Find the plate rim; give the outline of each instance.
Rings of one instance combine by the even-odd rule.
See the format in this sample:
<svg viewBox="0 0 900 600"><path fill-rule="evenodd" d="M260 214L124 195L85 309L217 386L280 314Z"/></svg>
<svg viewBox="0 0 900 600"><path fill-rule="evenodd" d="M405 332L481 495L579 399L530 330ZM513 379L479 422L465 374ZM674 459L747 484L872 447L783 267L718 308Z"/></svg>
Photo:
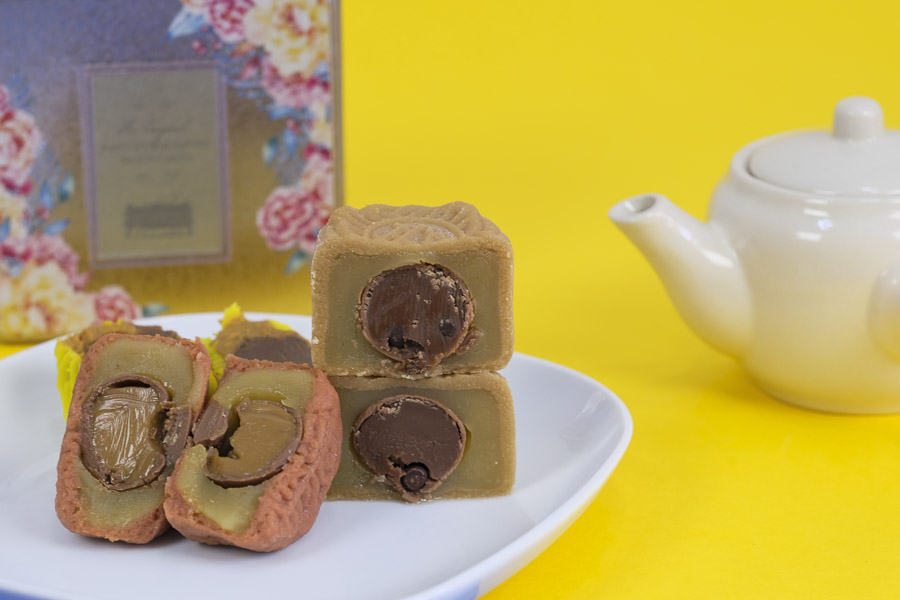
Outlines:
<svg viewBox="0 0 900 600"><path fill-rule="evenodd" d="M618 415L622 420L623 432L609 456L598 470L567 500L523 534L509 542L506 546L458 574L436 585L416 593L402 597L397 600L417 600L455 598L454 594L468 590L499 573L501 578L488 587L478 586L475 598L483 596L523 568L561 536L583 513L599 493L606 482L621 461L633 437L633 418L621 398L601 382L583 373L551 361L523 353L515 352L519 356L558 368L600 387L614 402ZM506 576L502 575L504 566L511 567Z"/></svg>
<svg viewBox="0 0 900 600"><path fill-rule="evenodd" d="M404 600L474 599L484 595L514 575L552 544L577 520L594 500L621 461L633 437L633 419L626 405L618 395L601 382L572 368L536 356L514 351L514 356L564 371L569 376L600 388L614 404L616 414L622 425L622 433L609 455L598 469L564 502L525 532L479 562L433 586L397 599ZM85 600L85 596L71 595L61 590L59 595L49 597L35 594L36 590L31 585L2 578L0 582L0 600L7 597L6 592L20 595L23 600L49 598L53 600ZM138 324L158 324L160 320L195 317L218 318L223 312L193 312L134 319ZM247 311L243 314L252 319L311 319L311 315ZM43 346L53 344L65 336L59 336L0 359L0 363L38 351ZM460 596L472 592L475 596Z"/></svg>

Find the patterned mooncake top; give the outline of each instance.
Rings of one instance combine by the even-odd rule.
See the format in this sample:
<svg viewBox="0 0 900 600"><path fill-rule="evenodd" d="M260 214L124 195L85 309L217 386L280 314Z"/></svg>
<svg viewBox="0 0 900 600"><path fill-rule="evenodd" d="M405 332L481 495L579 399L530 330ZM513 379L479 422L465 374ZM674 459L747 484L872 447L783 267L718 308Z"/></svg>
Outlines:
<svg viewBox="0 0 900 600"><path fill-rule="evenodd" d="M319 244L339 240L365 241L379 245L389 245L399 249L434 245L453 244L466 239L496 240L508 245L508 240L496 225L481 215L473 205L462 202L456 202L437 207L372 205L359 209L344 206L335 210L319 237Z"/></svg>

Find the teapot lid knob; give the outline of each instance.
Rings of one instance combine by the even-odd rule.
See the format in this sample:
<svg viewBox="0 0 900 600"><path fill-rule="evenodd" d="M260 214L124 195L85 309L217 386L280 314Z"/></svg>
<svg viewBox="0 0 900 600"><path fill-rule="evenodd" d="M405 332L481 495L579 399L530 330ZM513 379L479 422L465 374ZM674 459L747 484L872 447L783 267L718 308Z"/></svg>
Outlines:
<svg viewBox="0 0 900 600"><path fill-rule="evenodd" d="M852 140L865 140L881 136L884 131L884 121L882 109L876 101L869 97L847 97L837 103L834 111L833 134L838 138Z"/></svg>

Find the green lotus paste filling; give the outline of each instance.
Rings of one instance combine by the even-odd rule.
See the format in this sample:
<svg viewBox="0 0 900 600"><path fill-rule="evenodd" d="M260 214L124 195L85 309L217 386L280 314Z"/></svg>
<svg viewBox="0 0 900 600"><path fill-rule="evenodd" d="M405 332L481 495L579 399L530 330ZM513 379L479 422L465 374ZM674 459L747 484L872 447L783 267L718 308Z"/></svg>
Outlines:
<svg viewBox="0 0 900 600"><path fill-rule="evenodd" d="M169 393L174 404L184 404L194 383L193 362L189 360L183 347L164 344L152 339L119 339L104 348L102 360L98 361L95 371L91 375L91 386L123 374L123 365L128 365L127 373L147 376L160 381Z"/></svg>
<svg viewBox="0 0 900 600"><path fill-rule="evenodd" d="M209 518L225 530L240 533L248 527L256 511L260 497L268 481L259 484L225 488L210 480L204 471L207 463L207 449L199 444L186 452L176 484L180 492L193 509ZM280 402L302 414L304 407L311 396L314 378L312 372L304 370L293 370L261 369L232 374L223 379L211 400L229 408L246 399Z"/></svg>
<svg viewBox="0 0 900 600"><path fill-rule="evenodd" d="M176 484L179 491L194 510L202 514L227 531L240 533L248 527L256 511L260 498L267 485L267 481L257 485L228 488L224 488L209 480L204 471L206 460L206 449L198 444L185 453L179 475Z"/></svg>
<svg viewBox="0 0 900 600"><path fill-rule="evenodd" d="M110 490L94 477L78 459L75 465L80 484L79 492L85 505L85 518L88 524L99 527L123 527L161 505L164 494L163 485L148 486L122 491Z"/></svg>
<svg viewBox="0 0 900 600"><path fill-rule="evenodd" d="M250 397L255 400L267 400L280 402L301 413L312 393L313 375L311 371L301 370L282 371L271 369L262 369L243 372L224 378L212 399L229 408L245 398Z"/></svg>

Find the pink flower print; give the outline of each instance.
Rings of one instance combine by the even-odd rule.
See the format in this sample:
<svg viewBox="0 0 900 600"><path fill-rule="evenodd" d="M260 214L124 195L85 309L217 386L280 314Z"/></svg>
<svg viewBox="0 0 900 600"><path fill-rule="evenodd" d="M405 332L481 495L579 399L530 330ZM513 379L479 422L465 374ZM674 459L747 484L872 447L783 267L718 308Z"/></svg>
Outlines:
<svg viewBox="0 0 900 600"><path fill-rule="evenodd" d="M308 191L295 187L279 187L272 192L257 213L256 218L257 227L270 249L278 251L287 250L296 246L309 254L314 250L319 229L324 226L330 213L330 208L315 190Z"/></svg>
<svg viewBox="0 0 900 600"><path fill-rule="evenodd" d="M8 88L0 84L0 116L4 115L8 112L12 110L10 102L10 96Z"/></svg>
<svg viewBox="0 0 900 600"><path fill-rule="evenodd" d="M331 158L331 152L329 148L324 146L314 144L312 145L308 145L304 150L304 159L309 160L314 156L318 155L322 159L330 162ZM330 164L327 168L331 168Z"/></svg>
<svg viewBox="0 0 900 600"><path fill-rule="evenodd" d="M261 81L262 86L271 97L276 105L298 109L309 106L315 103L330 103L330 93L329 84L316 78L306 78L303 74L297 73L287 77L282 76L277 68L267 56L262 62Z"/></svg>
<svg viewBox="0 0 900 600"><path fill-rule="evenodd" d="M242 81L246 81L251 80L259 76L261 67L259 57L254 56L246 60L240 71L236 77L237 80Z"/></svg>
<svg viewBox="0 0 900 600"><path fill-rule="evenodd" d="M209 21L221 41L230 44L236 44L241 42L245 39L244 22L244 17L254 5L253 0L210 0L206 7Z"/></svg>
<svg viewBox="0 0 900 600"><path fill-rule="evenodd" d="M18 110L8 110L0 115L0 183L12 192L26 193L30 186L29 179L34 162L41 148L43 141L42 135L36 126L34 118L28 113Z"/></svg>
<svg viewBox="0 0 900 600"><path fill-rule="evenodd" d="M135 303L129 293L123 287L116 285L109 285L102 288L94 297L94 307L98 321L116 321L120 319L131 320L141 317L141 311L140 306Z"/></svg>
<svg viewBox="0 0 900 600"><path fill-rule="evenodd" d="M0 243L0 259L9 258L23 263L32 262L37 265L42 265L48 263L55 263L67 277L70 285L76 290L83 290L89 278L89 273L78 273L79 255L59 235L42 235L38 234L23 237L10 237Z"/></svg>
<svg viewBox="0 0 900 600"><path fill-rule="evenodd" d="M329 211L333 204L333 163L326 148L321 151L314 151L306 154L306 161L300 181L300 188L305 192L312 193L316 195Z"/></svg>

